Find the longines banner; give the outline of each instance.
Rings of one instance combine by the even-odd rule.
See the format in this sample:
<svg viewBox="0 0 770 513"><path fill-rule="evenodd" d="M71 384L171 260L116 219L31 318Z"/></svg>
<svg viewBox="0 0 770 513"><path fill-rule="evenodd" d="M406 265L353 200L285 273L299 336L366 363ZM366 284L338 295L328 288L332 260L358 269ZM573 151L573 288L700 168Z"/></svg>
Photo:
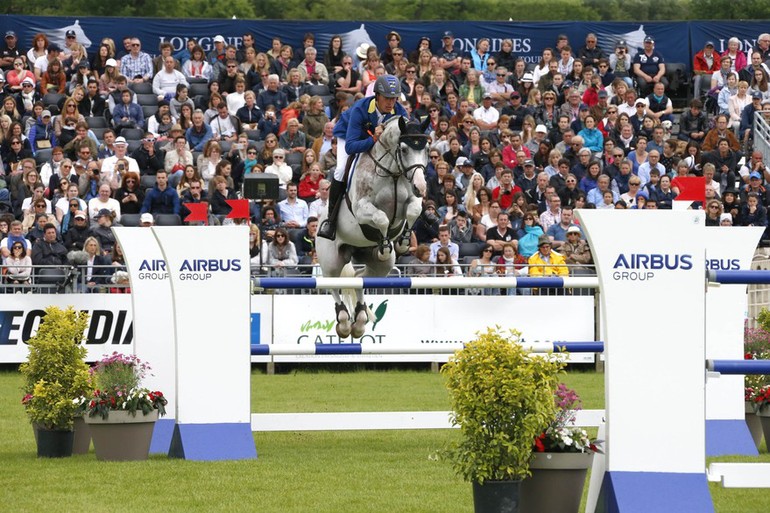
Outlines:
<svg viewBox="0 0 770 513"><path fill-rule="evenodd" d="M508 38L513 40L513 53L529 62L538 62L543 49L554 45L557 34L565 33L576 50L582 45L588 32L598 34L599 46L610 53L618 40L626 41L632 54L641 48L645 36L653 36L667 63L684 63L689 69L694 54L701 49L707 40L714 41L719 52L725 51L729 37L739 37L743 51L756 44L756 37L767 30L767 22L758 21L680 22L498 22L482 21L428 22L352 22L316 21L177 19L85 17L44 17L5 15L0 17L0 32L15 31L20 39L20 46L27 50L34 35L41 31L53 42L63 46L67 30L73 30L90 55L97 51L101 38L110 37L120 46L124 36L138 36L143 42L143 51L157 55L159 42L169 41L176 51L182 50L188 38L196 38L207 53L212 48L214 35L222 35L229 44L240 46L243 34L249 32L254 35L256 47L262 50L270 49L272 38L277 37L297 48L304 33L314 32L320 61L333 35L342 35L344 52L354 56L356 47L365 42L383 48L386 34L394 29L402 35L402 46L409 51L417 47L420 37L427 36L432 39L432 52L438 52L443 31L450 30L455 34L455 50L469 52L479 38L489 38L492 52L498 51L502 40Z"/></svg>

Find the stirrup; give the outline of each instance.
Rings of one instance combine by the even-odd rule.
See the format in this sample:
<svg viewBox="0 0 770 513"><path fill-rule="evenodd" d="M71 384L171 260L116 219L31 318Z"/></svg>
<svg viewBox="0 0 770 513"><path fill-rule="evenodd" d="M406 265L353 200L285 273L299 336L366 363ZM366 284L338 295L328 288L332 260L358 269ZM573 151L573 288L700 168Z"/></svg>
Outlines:
<svg viewBox="0 0 770 513"><path fill-rule="evenodd" d="M327 218L322 224L317 233L317 236L330 240L335 240L336 236L336 229Z"/></svg>

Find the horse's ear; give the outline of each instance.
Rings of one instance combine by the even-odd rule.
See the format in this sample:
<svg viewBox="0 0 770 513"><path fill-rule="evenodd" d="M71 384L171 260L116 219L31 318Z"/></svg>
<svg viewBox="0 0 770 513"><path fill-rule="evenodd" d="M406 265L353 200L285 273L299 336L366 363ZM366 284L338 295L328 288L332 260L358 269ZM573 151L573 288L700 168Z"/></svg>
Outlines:
<svg viewBox="0 0 770 513"><path fill-rule="evenodd" d="M406 129L406 121L404 117L403 116L399 116L398 120L399 128L402 134L403 133L404 133Z"/></svg>

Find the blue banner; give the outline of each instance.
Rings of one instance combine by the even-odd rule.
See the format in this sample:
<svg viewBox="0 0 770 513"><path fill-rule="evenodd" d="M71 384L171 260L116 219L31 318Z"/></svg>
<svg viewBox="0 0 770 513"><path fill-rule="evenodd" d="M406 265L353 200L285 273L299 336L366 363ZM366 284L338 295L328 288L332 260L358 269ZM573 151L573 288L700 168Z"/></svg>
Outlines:
<svg viewBox="0 0 770 513"><path fill-rule="evenodd" d="M28 49L34 35L39 32L45 33L51 41L63 46L67 30L74 30L91 55L96 51L102 38L111 37L120 50L124 36L136 36L142 40L144 52L156 54L159 42L170 41L176 51L181 50L189 38L196 38L206 51L211 50L213 37L222 34L228 43L240 46L243 34L249 32L254 34L257 48L267 51L274 36L295 47L300 46L305 32L315 34L315 45L322 58L333 35L342 35L344 50L351 55L362 42L374 44L381 49L386 46L386 34L395 29L402 37L402 47L409 52L415 49L422 35L430 37L434 54L440 49L442 33L447 30L454 32L456 50L469 51L480 38L490 38L492 52L498 52L502 39L513 39L515 54L531 62L538 62L543 49L554 46L558 34L566 34L575 53L583 44L587 33L592 32L598 36L599 46L611 53L617 40L625 40L633 54L647 35L656 38L656 46L667 62L692 64L692 57L707 40L713 40L719 52L726 50L728 38L735 36L740 39L744 50L754 45L758 34L770 30L768 21L670 22L633 23L629 22L544 22L534 23L463 21L435 22L363 22L197 19L121 18L91 17L44 17L1 15L0 32L13 30L17 33L21 48Z"/></svg>

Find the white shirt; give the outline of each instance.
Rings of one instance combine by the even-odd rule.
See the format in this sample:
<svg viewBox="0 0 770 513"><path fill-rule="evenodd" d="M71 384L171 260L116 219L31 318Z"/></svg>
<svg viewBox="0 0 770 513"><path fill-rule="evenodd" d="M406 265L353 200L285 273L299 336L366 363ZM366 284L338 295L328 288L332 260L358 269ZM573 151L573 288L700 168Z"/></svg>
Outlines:
<svg viewBox="0 0 770 513"><path fill-rule="evenodd" d="M234 115L239 109L245 105L244 93L235 92L227 94L226 100L228 107L228 111Z"/></svg>
<svg viewBox="0 0 770 513"><path fill-rule="evenodd" d="M473 118L484 121L485 123L496 124L499 119L500 114L498 110L492 105L489 109L485 109L483 105L473 111Z"/></svg>
<svg viewBox="0 0 770 513"><path fill-rule="evenodd" d="M231 120L229 114L225 119L220 116L211 119L210 126L214 135L214 136L227 137L234 135L236 133L235 128Z"/></svg>
<svg viewBox="0 0 770 513"><path fill-rule="evenodd" d="M286 184L291 180L293 172L292 168L288 165L284 163L282 166L278 166L274 163L266 168L264 172L278 176L279 180L279 184L281 188L286 188Z"/></svg>
<svg viewBox="0 0 770 513"><path fill-rule="evenodd" d="M114 170L118 157L114 155L103 160L101 170L102 180L113 181ZM128 162L129 166L128 170L140 174L140 170L136 160L127 155L122 157Z"/></svg>
<svg viewBox="0 0 770 513"><path fill-rule="evenodd" d="M31 207L32 203L32 197L28 197L23 200L22 207L22 211L26 211L27 210ZM53 213L52 208L52 206L50 200L43 198L46 204L46 213L51 214Z"/></svg>
<svg viewBox="0 0 770 513"><path fill-rule="evenodd" d="M60 212L63 217L66 214L69 208L69 202L72 200L68 198L60 198L55 205L56 210ZM79 198L73 198L78 200L79 205L78 210L86 210L87 206L86 202Z"/></svg>
<svg viewBox="0 0 770 513"><path fill-rule="evenodd" d="M308 217L313 217L320 218L320 214L328 212L328 200L323 200L319 198L312 202L309 207L309 213Z"/></svg>
<svg viewBox="0 0 770 513"><path fill-rule="evenodd" d="M159 96L169 94L176 94L176 89L178 84L183 84L189 86L187 79L181 72L174 69L170 73L165 71L163 67L154 77L152 83L153 93Z"/></svg>
<svg viewBox="0 0 770 513"><path fill-rule="evenodd" d="M114 213L114 221L119 222L121 215L120 203L115 198L109 198L105 204L97 197L90 199L88 206L88 215L94 224L97 220L97 215L100 210L105 208Z"/></svg>

